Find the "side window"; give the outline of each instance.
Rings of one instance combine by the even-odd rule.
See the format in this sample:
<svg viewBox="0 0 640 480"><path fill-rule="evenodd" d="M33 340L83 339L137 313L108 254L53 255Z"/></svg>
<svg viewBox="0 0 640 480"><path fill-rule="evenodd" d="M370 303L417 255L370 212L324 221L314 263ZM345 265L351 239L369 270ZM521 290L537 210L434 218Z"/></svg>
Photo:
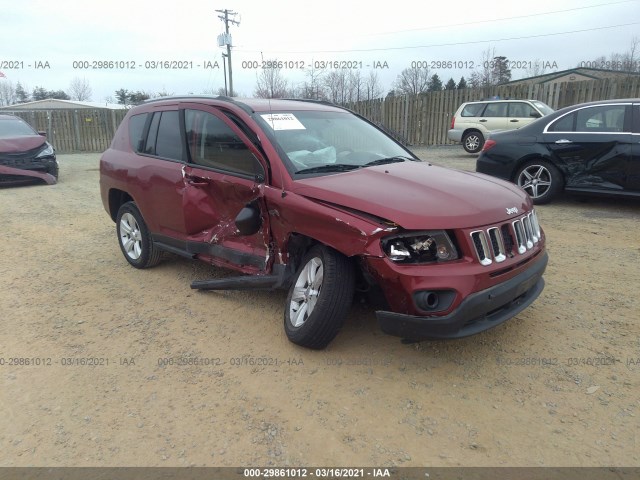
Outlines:
<svg viewBox="0 0 640 480"><path fill-rule="evenodd" d="M461 117L473 117L480 116L482 111L486 104L482 103L475 104L469 104L464 107L461 113Z"/></svg>
<svg viewBox="0 0 640 480"><path fill-rule="evenodd" d="M489 103L486 108L483 115L485 117L507 117L507 103L502 102L500 103Z"/></svg>
<svg viewBox="0 0 640 480"><path fill-rule="evenodd" d="M187 142L192 162L199 165L253 176L259 173L264 173L262 167L243 141L219 118L207 112L196 110L185 110L185 123Z"/></svg>
<svg viewBox="0 0 640 480"><path fill-rule="evenodd" d="M512 102L508 104L509 111L508 115L509 117L526 118L533 118L532 115L536 113L535 109L526 103L520 102Z"/></svg>
<svg viewBox="0 0 640 480"><path fill-rule="evenodd" d="M576 113L570 113L553 122L547 129L548 132L570 132L574 131Z"/></svg>
<svg viewBox="0 0 640 480"><path fill-rule="evenodd" d="M156 155L165 158L178 160L182 160L182 138L180 132L179 111L163 111L159 123L156 142Z"/></svg>
<svg viewBox="0 0 640 480"><path fill-rule="evenodd" d="M575 132L624 132L624 122L626 106L622 105L612 105L610 106L602 106L585 108L577 111L576 127Z"/></svg>
<svg viewBox="0 0 640 480"><path fill-rule="evenodd" d="M143 137L144 129L148 115L148 112L143 114L133 115L129 120L129 129L130 143L131 147L136 153L140 153L142 151L143 141Z"/></svg>
<svg viewBox="0 0 640 480"><path fill-rule="evenodd" d="M156 155L156 142L158 131L159 121L160 123L161 112L155 112L153 116L147 137L147 139L144 153L152 155Z"/></svg>

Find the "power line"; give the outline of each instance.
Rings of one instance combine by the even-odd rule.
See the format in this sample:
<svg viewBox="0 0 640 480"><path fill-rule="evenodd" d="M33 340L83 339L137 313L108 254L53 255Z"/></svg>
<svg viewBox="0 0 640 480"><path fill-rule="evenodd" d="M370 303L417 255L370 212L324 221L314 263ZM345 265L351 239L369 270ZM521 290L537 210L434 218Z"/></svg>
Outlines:
<svg viewBox="0 0 640 480"><path fill-rule="evenodd" d="M363 36L378 36L412 32L455 27L486 23L520 19L568 12L613 5L632 2L636 2L639 0L621 0L621 1L573 8L560 10L508 17L492 19L482 20L451 24L441 25L394 31L368 34Z"/></svg>
<svg viewBox="0 0 640 480"><path fill-rule="evenodd" d="M411 46L362 49L328 50L319 50L287 51L279 50L271 51L270 53L305 54L326 53L341 53L385 51L440 47L465 45L481 43L486 43L517 40L555 36L609 29L629 26L639 24L640 22L633 22L631 23L577 30L571 31L515 37L504 38L485 40L479 40L438 44ZM256 53L256 50L246 50L236 48L236 50L249 53Z"/></svg>

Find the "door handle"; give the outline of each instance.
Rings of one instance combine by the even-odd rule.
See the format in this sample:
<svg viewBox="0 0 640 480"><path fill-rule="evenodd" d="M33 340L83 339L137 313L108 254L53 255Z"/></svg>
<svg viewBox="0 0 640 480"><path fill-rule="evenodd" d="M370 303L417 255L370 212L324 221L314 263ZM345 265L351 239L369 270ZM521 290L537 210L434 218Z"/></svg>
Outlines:
<svg viewBox="0 0 640 480"><path fill-rule="evenodd" d="M207 186L208 182L207 183L206 179L194 176L191 176L187 175L186 178L188 184L192 186L200 187Z"/></svg>
<svg viewBox="0 0 640 480"><path fill-rule="evenodd" d="M566 139L560 139L554 142L557 144L569 144L574 143L570 140Z"/></svg>
<svg viewBox="0 0 640 480"><path fill-rule="evenodd" d="M203 187L208 185L208 183L206 182L200 182L193 180L188 180L188 184L192 186L199 187Z"/></svg>
<svg viewBox="0 0 640 480"><path fill-rule="evenodd" d="M518 122L520 121L516 119L512 119L512 120L509 121L511 122Z"/></svg>
<svg viewBox="0 0 640 480"><path fill-rule="evenodd" d="M478 121L483 123L488 121L485 119L481 119Z"/></svg>

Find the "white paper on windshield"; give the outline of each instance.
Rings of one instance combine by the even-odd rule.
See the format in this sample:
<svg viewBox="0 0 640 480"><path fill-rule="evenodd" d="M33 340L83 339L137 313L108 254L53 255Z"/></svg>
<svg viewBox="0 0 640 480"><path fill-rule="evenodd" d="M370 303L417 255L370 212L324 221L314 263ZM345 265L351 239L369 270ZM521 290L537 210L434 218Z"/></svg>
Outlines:
<svg viewBox="0 0 640 480"><path fill-rule="evenodd" d="M271 126L273 130L304 130L305 128L303 124L296 118L294 114L290 113L274 113L272 114L262 114L261 117Z"/></svg>

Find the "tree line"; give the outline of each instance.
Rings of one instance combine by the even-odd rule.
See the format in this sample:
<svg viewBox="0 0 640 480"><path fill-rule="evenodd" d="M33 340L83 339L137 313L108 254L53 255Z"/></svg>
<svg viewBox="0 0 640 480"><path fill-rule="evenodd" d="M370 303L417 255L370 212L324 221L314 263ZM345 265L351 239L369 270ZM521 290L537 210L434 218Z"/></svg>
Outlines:
<svg viewBox="0 0 640 480"><path fill-rule="evenodd" d="M386 94L377 72L372 70L364 74L362 70L312 68L306 71L304 81L293 84L284 74L277 61L266 62L275 67L263 69L260 74L256 74L256 82L253 96L260 98L297 98L323 100L339 104L344 104L396 95L416 95L432 91L487 87L498 85L511 81L512 73L509 67L510 63L506 56L496 54L495 48L489 48L482 53L482 64L467 77L461 77L457 82L451 77L445 83L436 72L432 74L428 68L405 68L397 77ZM67 100L90 101L92 96L92 88L87 80L77 77L72 80L68 90L49 90L38 85L31 90L18 82L15 86L4 78L0 83L0 106L11 105L50 98ZM579 62L576 67L605 67L610 70L640 73L640 38L634 37L627 52L613 52L608 56L599 56L590 61ZM121 88L103 100L112 103L118 103L125 106L136 105L148 99L172 94L165 91L153 93L138 90L134 91ZM548 73L548 63L537 58L525 72L525 77L539 76ZM203 94L225 95L225 88L204 90ZM236 96L237 92L229 92L229 96Z"/></svg>

